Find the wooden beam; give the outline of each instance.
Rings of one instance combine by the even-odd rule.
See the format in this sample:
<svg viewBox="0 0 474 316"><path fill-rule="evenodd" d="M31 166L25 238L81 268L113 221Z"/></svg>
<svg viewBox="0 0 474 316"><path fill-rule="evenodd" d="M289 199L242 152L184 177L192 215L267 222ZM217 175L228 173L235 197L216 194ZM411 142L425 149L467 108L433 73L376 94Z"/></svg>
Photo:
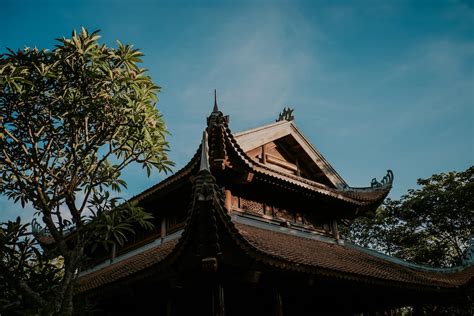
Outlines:
<svg viewBox="0 0 474 316"><path fill-rule="evenodd" d="M232 195L230 190L225 190L225 206L227 209L228 213L231 213L232 207Z"/></svg>
<svg viewBox="0 0 474 316"><path fill-rule="evenodd" d="M297 173L298 169L296 165L292 163L288 162L277 157L269 154L266 154L266 161L270 163L274 164L281 167L294 172Z"/></svg>

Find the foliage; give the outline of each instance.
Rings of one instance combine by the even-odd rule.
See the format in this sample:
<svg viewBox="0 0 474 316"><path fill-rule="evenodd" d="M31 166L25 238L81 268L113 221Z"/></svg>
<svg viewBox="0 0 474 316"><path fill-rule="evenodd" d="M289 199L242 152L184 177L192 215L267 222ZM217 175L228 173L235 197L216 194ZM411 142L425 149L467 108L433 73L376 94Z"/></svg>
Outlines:
<svg viewBox="0 0 474 316"><path fill-rule="evenodd" d="M458 266L462 264L470 238L474 232L474 166L460 172L453 172L436 174L427 179L420 179L416 182L420 185L420 189L412 189L398 200L387 200L376 212L372 217L359 218L352 223L349 230L346 228L349 239L358 244L394 256L417 263L440 267ZM454 302L447 302L448 306L430 305L423 306L424 311L428 314L451 315L473 315L474 307L470 298L466 297Z"/></svg>
<svg viewBox="0 0 474 316"><path fill-rule="evenodd" d="M46 301L53 298L60 285L62 263L60 259L52 259L44 255L35 239L28 228L29 224L21 224L20 217L15 221L10 221L0 224L0 314L25 315L47 314L51 312L48 308ZM37 294L41 292L41 296Z"/></svg>
<svg viewBox="0 0 474 316"><path fill-rule="evenodd" d="M419 189L412 189L398 201L389 200L381 207L377 211L373 218L359 218L351 224L350 238L357 243L409 261L441 267L447 267L461 264L463 257L463 253L467 246L474 226L474 166L464 171L436 174L427 179L418 179Z"/></svg>
<svg viewBox="0 0 474 316"><path fill-rule="evenodd" d="M125 204L113 212L109 211L117 206L116 200L109 198L108 190L120 191L127 184L121 177L122 170L133 162L143 166L149 176L153 169L167 172L173 164L167 159L168 144L165 138L167 131L161 115L155 106L160 88L155 85L144 69L138 66L143 55L139 50L119 42L116 49L98 43L98 31L90 33L83 28L80 33L73 32L72 37L59 39L55 49L51 51L26 48L0 55L0 193L22 204L31 203L44 223L44 229L54 240L57 252L65 260L61 284L52 303L56 313L68 315L72 314L72 294L77 272L84 260L84 249L98 238L98 231L103 232L104 240L113 237L119 243L123 243L127 231L133 231L134 223L147 228L150 215L135 205Z"/></svg>
<svg viewBox="0 0 474 316"><path fill-rule="evenodd" d="M153 216L142 209L134 202L128 202L118 206L119 198L110 198L107 191L102 197L94 196L88 207L93 215L93 220L88 223L88 227L92 233L92 251L99 245L102 245L105 249L109 249L109 246L116 244L123 246L130 234L135 234L135 227L139 226L140 228L150 230L154 228L151 222Z"/></svg>

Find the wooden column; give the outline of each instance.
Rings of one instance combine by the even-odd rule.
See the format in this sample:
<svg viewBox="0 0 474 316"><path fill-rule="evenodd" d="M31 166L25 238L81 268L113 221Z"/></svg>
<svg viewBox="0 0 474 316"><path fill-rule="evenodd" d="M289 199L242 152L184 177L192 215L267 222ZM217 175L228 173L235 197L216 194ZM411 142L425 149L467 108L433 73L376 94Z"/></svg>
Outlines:
<svg viewBox="0 0 474 316"><path fill-rule="evenodd" d="M166 316L172 316L173 312L173 308L172 299L170 298L168 298L166 304Z"/></svg>
<svg viewBox="0 0 474 316"><path fill-rule="evenodd" d="M161 227L160 231L161 235L161 238L164 238L166 235L166 217L162 217L161 222Z"/></svg>
<svg viewBox="0 0 474 316"><path fill-rule="evenodd" d="M110 262L111 264L114 260L116 256L116 243L113 243L111 249L110 258Z"/></svg>
<svg viewBox="0 0 474 316"><path fill-rule="evenodd" d="M265 145L262 145L261 149L262 151L262 163L265 164L266 164L266 158Z"/></svg>
<svg viewBox="0 0 474 316"><path fill-rule="evenodd" d="M283 311L282 300L281 295L279 291L275 291L275 298L274 315L277 316L283 316Z"/></svg>
<svg viewBox="0 0 474 316"><path fill-rule="evenodd" d="M229 214L230 212L231 214L232 206L232 195L230 190L225 190L225 206L227 209Z"/></svg>
<svg viewBox="0 0 474 316"><path fill-rule="evenodd" d="M221 284L219 283L213 287L212 292L212 315L215 316L225 316L224 294L224 290Z"/></svg>
<svg viewBox="0 0 474 316"><path fill-rule="evenodd" d="M339 234L337 220L333 220L332 223L332 231L333 237L337 240L341 239Z"/></svg>

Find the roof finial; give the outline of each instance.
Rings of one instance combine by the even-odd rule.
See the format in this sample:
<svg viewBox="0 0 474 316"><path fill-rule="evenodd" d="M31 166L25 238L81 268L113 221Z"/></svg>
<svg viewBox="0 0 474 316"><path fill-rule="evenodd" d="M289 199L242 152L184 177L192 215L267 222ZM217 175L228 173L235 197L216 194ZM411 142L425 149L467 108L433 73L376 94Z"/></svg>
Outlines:
<svg viewBox="0 0 474 316"><path fill-rule="evenodd" d="M200 171L204 170L208 170L210 169L209 165L208 146L208 136L206 131L204 131L202 140L201 149L200 170L199 168Z"/></svg>
<svg viewBox="0 0 474 316"><path fill-rule="evenodd" d="M278 119L276 120L277 122L286 120L287 121L293 121L294 119L293 111L295 110L288 107L288 108L285 107L281 113L279 115Z"/></svg>
<svg viewBox="0 0 474 316"><path fill-rule="evenodd" d="M217 100L217 96L216 89L214 89L214 105L213 112L218 112L219 110L218 111Z"/></svg>

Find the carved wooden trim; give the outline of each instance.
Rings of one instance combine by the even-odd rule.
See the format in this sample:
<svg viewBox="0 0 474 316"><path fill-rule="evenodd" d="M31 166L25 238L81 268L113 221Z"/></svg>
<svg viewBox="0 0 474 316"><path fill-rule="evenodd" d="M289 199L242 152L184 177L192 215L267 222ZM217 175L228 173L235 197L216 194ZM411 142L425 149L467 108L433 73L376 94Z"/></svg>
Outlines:
<svg viewBox="0 0 474 316"><path fill-rule="evenodd" d="M317 232L324 235L331 236L334 231L334 229L332 221L327 221L323 222L318 225L313 224L312 221L308 220L307 215L303 212L297 212L288 209L270 205L263 203L232 195L231 200L231 209L238 212L249 213L250 215L259 216L268 220L280 222L286 222L292 225L292 226Z"/></svg>
<svg viewBox="0 0 474 316"><path fill-rule="evenodd" d="M263 203L262 203L241 198L240 199L240 205L242 210L260 214L264 215L264 207Z"/></svg>

